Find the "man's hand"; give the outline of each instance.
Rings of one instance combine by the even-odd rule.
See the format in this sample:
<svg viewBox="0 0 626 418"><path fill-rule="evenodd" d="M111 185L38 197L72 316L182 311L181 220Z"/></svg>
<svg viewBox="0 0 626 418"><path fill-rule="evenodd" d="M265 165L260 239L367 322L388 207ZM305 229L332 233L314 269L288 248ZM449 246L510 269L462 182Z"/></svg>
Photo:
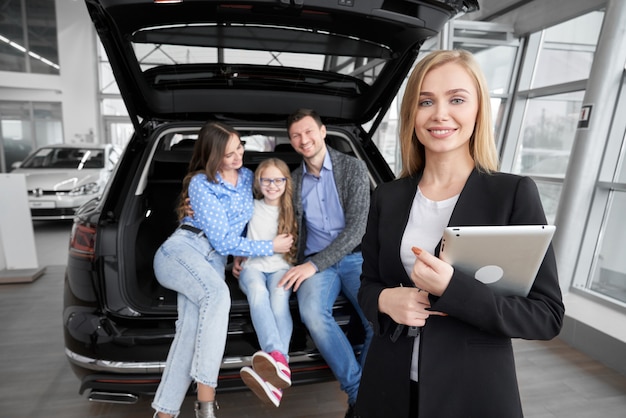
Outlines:
<svg viewBox="0 0 626 418"><path fill-rule="evenodd" d="M240 274L243 268L242 263L248 258L240 256L235 256L234 259L232 269L232 273L235 278L239 279Z"/></svg>
<svg viewBox="0 0 626 418"><path fill-rule="evenodd" d="M307 279L314 275L317 271L314 265L310 262L306 262L302 264L291 268L285 273L285 274L278 284L278 287L283 287L287 290L293 287L293 291L297 291L301 284Z"/></svg>

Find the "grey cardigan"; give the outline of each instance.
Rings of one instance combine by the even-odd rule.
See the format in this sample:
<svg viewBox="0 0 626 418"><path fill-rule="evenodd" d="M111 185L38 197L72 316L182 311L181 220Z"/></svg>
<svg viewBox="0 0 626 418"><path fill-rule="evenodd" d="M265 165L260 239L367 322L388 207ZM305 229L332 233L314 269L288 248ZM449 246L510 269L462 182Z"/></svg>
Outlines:
<svg viewBox="0 0 626 418"><path fill-rule="evenodd" d="M326 146L332 163L333 176L336 184L340 202L344 212L345 220L345 228L330 245L310 258L321 272L336 263L346 255L350 253L360 244L365 231L370 198L369 178L366 166L364 162ZM298 262L302 263L304 259L304 251L306 247L306 225L303 221L304 215L302 199L302 189L303 169L302 165L292 172L292 176L294 187L294 205L298 226Z"/></svg>

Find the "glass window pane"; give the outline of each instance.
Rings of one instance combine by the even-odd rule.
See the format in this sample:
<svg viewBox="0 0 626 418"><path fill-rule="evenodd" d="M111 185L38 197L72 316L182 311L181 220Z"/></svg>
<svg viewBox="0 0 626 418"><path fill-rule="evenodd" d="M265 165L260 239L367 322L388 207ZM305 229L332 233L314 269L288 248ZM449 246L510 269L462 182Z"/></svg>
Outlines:
<svg viewBox="0 0 626 418"><path fill-rule="evenodd" d="M112 69L105 51L100 40L97 44L98 57L99 81L100 94L105 94L120 95L119 88L114 77Z"/></svg>
<svg viewBox="0 0 626 418"><path fill-rule="evenodd" d="M272 26L245 23L224 26L211 24L188 26L156 27L139 31L133 35L133 46L136 57L148 79L153 75L146 71L156 66L167 66L185 64L206 64L206 67L191 67L182 74L171 74L159 77L159 83L165 87L183 76L187 82L196 79L206 82L218 82L223 75L214 70L216 62L232 64L234 73L229 75L246 79L263 70L254 65L285 67L279 74L288 77L296 69L313 70L298 83L306 82L317 88L324 86L336 92L339 85L344 94L351 94L373 84L378 76L396 53L389 46L370 42L356 37L348 37L330 32L303 30L285 25ZM293 39L293 42L284 43L280 42L261 43L254 41L258 37L275 37L279 39ZM334 72L337 77L329 80L321 71ZM219 36L219 44L214 43Z"/></svg>
<svg viewBox="0 0 626 418"><path fill-rule="evenodd" d="M32 151L41 146L63 142L62 123L62 108L60 103L32 102L7 102L0 102L0 133L4 154L6 171L10 171L13 163L21 161Z"/></svg>
<svg viewBox="0 0 626 418"><path fill-rule="evenodd" d="M594 55L593 51L584 51L576 50L574 45L563 45L561 46L544 46L540 53L539 63L539 67L533 82L533 87L540 87L584 79L588 78Z"/></svg>
<svg viewBox="0 0 626 418"><path fill-rule="evenodd" d="M397 176L401 172L402 166L400 152L400 148L398 132L398 115L401 98L405 88L405 83L398 94L394 99L387 112L382 122L373 134L372 139L383 157L393 172Z"/></svg>
<svg viewBox="0 0 626 418"><path fill-rule="evenodd" d="M134 131L132 123L128 122L110 121L106 121L107 129L107 142L118 146L122 149L124 149L129 141Z"/></svg>
<svg viewBox="0 0 626 418"><path fill-rule="evenodd" d="M588 78L604 15L600 10L589 13L545 30L544 37L537 64L536 73L532 83L533 88L564 83Z"/></svg>
<svg viewBox="0 0 626 418"><path fill-rule="evenodd" d="M115 80L111 66L108 62L101 62L99 65L99 75L100 89L100 93L107 94L120 95L119 88Z"/></svg>
<svg viewBox="0 0 626 418"><path fill-rule="evenodd" d="M236 62L244 64L272 65L290 67L302 67L311 69L324 70L325 61L324 56L302 53L275 52L269 51L249 51L234 49L225 51L225 62ZM354 67L349 68L343 67L341 73L348 73L353 71ZM355 61L345 58L344 61Z"/></svg>
<svg viewBox="0 0 626 418"><path fill-rule="evenodd" d="M33 113L36 143L38 147L55 144L63 143L62 114L62 108L60 103L53 103L37 102L33 104Z"/></svg>
<svg viewBox="0 0 626 418"><path fill-rule="evenodd" d="M190 46L159 44L140 44L138 43L133 45L138 60L141 64L144 71L147 69L160 65L184 64L214 62L218 61L218 52L217 48L209 48Z"/></svg>
<svg viewBox="0 0 626 418"><path fill-rule="evenodd" d="M5 166L6 171L10 171L13 163L21 161L35 148L34 139L32 136L32 127L30 117L30 111L28 103L20 102L0 102L0 134L2 138L2 144L4 152Z"/></svg>
<svg viewBox="0 0 626 418"><path fill-rule="evenodd" d="M574 138L584 91L572 93L562 94L530 99L529 98L522 128L522 138L518 146L513 172L523 174L564 178L571 149Z"/></svg>
<svg viewBox="0 0 626 418"><path fill-rule="evenodd" d="M59 74L59 65L56 18L55 2L51 1L37 1L39 2L25 1L28 32L28 43L30 67L30 72L34 73L49 74Z"/></svg>
<svg viewBox="0 0 626 418"><path fill-rule="evenodd" d="M626 257L623 256L626 251L626 234L624 234L623 219L626 208L626 192L614 192L613 200L609 210L606 222L603 226L604 234L601 235L600 251L597 257L595 270L592 275L591 290L626 303Z"/></svg>
<svg viewBox="0 0 626 418"><path fill-rule="evenodd" d="M551 183L536 181L542 203L548 224L554 224L554 223L562 189L562 184L558 183Z"/></svg>
<svg viewBox="0 0 626 418"><path fill-rule="evenodd" d="M475 45L471 47L462 43L458 44L456 42L454 48L462 48L468 50L473 53L485 75L488 86L491 94L502 95L508 93L518 46L499 46Z"/></svg>
<svg viewBox="0 0 626 418"><path fill-rule="evenodd" d="M0 19L0 70L5 71L22 72L26 72L26 48L24 36L24 29L22 23L22 15L21 0L8 0L2 2L2 19Z"/></svg>
<svg viewBox="0 0 626 418"><path fill-rule="evenodd" d="M124 103L121 98L117 99L111 98L106 98L102 100L102 115L111 116L128 116L128 113Z"/></svg>
<svg viewBox="0 0 626 418"><path fill-rule="evenodd" d="M622 183L626 183L626 151L625 153L623 149L622 152L622 159L619 165L620 166L619 171L618 182ZM626 131L623 139L622 142L622 148L626 148Z"/></svg>
<svg viewBox="0 0 626 418"><path fill-rule="evenodd" d="M495 137L499 139L500 132L503 126L502 125L504 121L507 99L503 98L493 98L493 96L490 100L491 104L492 114L492 120L494 124Z"/></svg>
<svg viewBox="0 0 626 418"><path fill-rule="evenodd" d="M1 3L0 34L0 71L29 72L47 74L59 74L57 32L55 3L51 1L36 2L19 0L6 0ZM21 9L23 3L26 10Z"/></svg>

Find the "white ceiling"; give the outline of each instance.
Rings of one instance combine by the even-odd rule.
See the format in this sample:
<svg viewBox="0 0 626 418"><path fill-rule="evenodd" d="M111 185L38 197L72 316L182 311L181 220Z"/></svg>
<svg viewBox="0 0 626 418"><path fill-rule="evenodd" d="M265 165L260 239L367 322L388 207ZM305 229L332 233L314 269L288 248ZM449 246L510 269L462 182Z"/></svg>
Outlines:
<svg viewBox="0 0 626 418"><path fill-rule="evenodd" d="M512 25L517 36L522 36L528 33L540 30L592 11L604 8L608 0L478 0L480 8L477 12L470 13L461 17L461 20L488 21Z"/></svg>

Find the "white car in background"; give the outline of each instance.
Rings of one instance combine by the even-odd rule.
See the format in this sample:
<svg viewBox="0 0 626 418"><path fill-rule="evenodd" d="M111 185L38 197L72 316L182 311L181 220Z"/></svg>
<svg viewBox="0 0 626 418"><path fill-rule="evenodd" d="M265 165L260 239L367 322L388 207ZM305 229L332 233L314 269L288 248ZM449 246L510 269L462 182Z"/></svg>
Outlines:
<svg viewBox="0 0 626 418"><path fill-rule="evenodd" d="M100 197L115 165L121 156L121 149L111 144L93 144L85 145L57 144L42 147L27 156L25 160L15 164L12 173L25 175L32 220L55 220L72 219L77 209L83 204L95 198Z"/></svg>

